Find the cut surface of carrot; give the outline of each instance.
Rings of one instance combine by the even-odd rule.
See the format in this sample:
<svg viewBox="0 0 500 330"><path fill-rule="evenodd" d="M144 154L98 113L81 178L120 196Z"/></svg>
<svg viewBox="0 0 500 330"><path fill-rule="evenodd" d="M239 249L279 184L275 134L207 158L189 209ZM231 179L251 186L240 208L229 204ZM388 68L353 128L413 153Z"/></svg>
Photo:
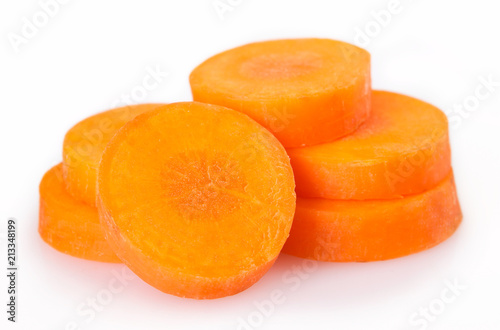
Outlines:
<svg viewBox="0 0 500 330"><path fill-rule="evenodd" d="M194 100L228 107L247 114L273 133L285 147L295 147L329 142L353 132L369 115L371 91L370 72L370 56L368 52L351 44L333 40L311 38L267 41L249 44L232 49L211 57L194 69L190 76L190 82Z"/></svg>
<svg viewBox="0 0 500 330"><path fill-rule="evenodd" d="M98 205L102 223L111 246L122 261L143 280L160 290L177 296L204 299L216 298L238 293L255 283L273 264L288 236L295 208L295 198L293 172L284 148L271 133L244 114L223 107L193 102L171 104L141 115L128 123L113 137L103 154L98 173Z"/></svg>
<svg viewBox="0 0 500 330"><path fill-rule="evenodd" d="M403 196L420 193L433 187L442 180L451 170L450 150L447 119L444 113L432 105L408 96L389 92L374 91L372 97L372 109L370 117L355 133L330 143L308 147L287 149L295 175L298 196L303 197L315 198L360 200L401 198Z"/></svg>
<svg viewBox="0 0 500 330"><path fill-rule="evenodd" d="M462 217L456 191L452 172L437 186L426 192L400 199L371 201L355 201L297 198L297 208L291 232L282 252L300 257L323 261L357 262L384 260L403 256L422 251L438 244L452 235L460 224Z"/></svg>
<svg viewBox="0 0 500 330"><path fill-rule="evenodd" d="M96 206L96 190L97 170L102 153L107 144L111 138L124 124L138 115L156 108L163 104L140 104L138 105L131 105L110 110L89 117L79 122L68 131L63 142L63 173L67 190L72 196L85 202L92 206Z"/></svg>
<svg viewBox="0 0 500 330"><path fill-rule="evenodd" d="M67 193L63 180L62 169L62 164L58 164L49 170L43 177L39 187L40 197L39 220L39 233L44 241L57 250L66 254L77 257L90 260L106 262L121 262L107 243L101 226L97 209L75 199Z"/></svg>

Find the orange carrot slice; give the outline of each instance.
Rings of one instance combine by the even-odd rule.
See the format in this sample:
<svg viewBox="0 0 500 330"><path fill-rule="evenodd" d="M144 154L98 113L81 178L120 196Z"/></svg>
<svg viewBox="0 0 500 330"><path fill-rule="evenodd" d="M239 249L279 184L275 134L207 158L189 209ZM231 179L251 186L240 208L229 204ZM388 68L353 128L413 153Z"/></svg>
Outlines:
<svg viewBox="0 0 500 330"><path fill-rule="evenodd" d="M437 186L426 192L400 199L372 201L354 201L298 198L296 213L289 239L282 252L300 257L324 261L372 261L389 259L404 256L431 248L451 236L460 224L462 217L452 172Z"/></svg>
<svg viewBox="0 0 500 330"><path fill-rule="evenodd" d="M103 112L87 118L78 123L69 130L65 137L63 145L63 172L67 190L72 196L89 204L96 207L96 190L97 170L102 153L107 144L111 138L124 124L138 115L156 108L163 104L140 104L122 107Z"/></svg>
<svg viewBox="0 0 500 330"><path fill-rule="evenodd" d="M369 113L371 92L370 73L370 56L368 52L353 45L339 41L324 39L292 39L253 43L232 49L212 57L194 69L190 76L190 82L194 100L228 107L245 113L270 130L281 142L285 147L295 147L329 142L352 132L366 119Z"/></svg>
<svg viewBox="0 0 500 330"><path fill-rule="evenodd" d="M101 226L97 209L75 199L66 192L64 185L62 174L62 164L58 164L49 170L43 177L39 187L40 197L39 220L39 233L45 242L57 250L69 255L85 259L106 262L120 262L105 240L104 233Z"/></svg>
<svg viewBox="0 0 500 330"><path fill-rule="evenodd" d="M223 107L193 102L171 104L139 116L127 124L114 136L103 154L98 173L98 202L101 219L111 246L122 261L143 280L160 290L174 295L200 299L217 298L237 293L251 286L271 267L289 234L295 207L294 179L289 160L283 147L271 133L244 114Z"/></svg>
<svg viewBox="0 0 500 330"><path fill-rule="evenodd" d="M295 175L298 196L333 199L390 199L423 192L433 187L447 175L451 169L447 118L440 110L429 104L411 97L389 92L374 91L372 98L372 112L370 118L353 134L331 143L308 147L287 149Z"/></svg>

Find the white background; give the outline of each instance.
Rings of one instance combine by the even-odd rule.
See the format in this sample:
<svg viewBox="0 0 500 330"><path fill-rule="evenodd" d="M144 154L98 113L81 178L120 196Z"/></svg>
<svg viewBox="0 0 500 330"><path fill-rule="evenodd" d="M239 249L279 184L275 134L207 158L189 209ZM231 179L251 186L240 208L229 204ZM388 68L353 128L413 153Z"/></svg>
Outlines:
<svg viewBox="0 0 500 330"><path fill-rule="evenodd" d="M258 329L422 329L418 324L426 322L429 329L500 329L500 86L495 86L486 98L474 104L476 87L481 84L481 77L500 82L500 25L498 1L402 0L386 26L380 27L372 13L389 8L389 0L323 1L221 0L233 10L218 15L212 0L186 1L149 0L69 1L16 51L9 40L14 34L21 35L23 26L42 10L38 1L0 1L0 212L2 239L1 266L5 270L6 220L14 216L19 222L19 267L18 324L12 325L6 321L6 276L0 275L1 328L16 329L63 329L74 322L82 329L243 329L243 321ZM211 54L248 42L282 37L327 37L361 44L372 53L373 88L395 91L418 97L448 111L456 124L450 126L455 174L464 216L463 224L452 238L429 251L391 261L367 263L307 263L297 258L283 255L266 276L250 289L235 296L209 301L183 299L161 293L135 277L125 281L125 287L108 297L109 283L124 266L79 260L57 252L44 243L37 234L38 208L38 183L47 169L61 160L61 146L64 134L73 124L87 116L112 107L121 96L138 90L149 70L157 68L169 74L137 102L169 102L191 99L188 81L188 73ZM97 297L107 304L92 317L86 302ZM448 282L456 282L461 286L455 295L449 293L445 303L440 297ZM279 304L268 305L273 289L284 295ZM368 42L357 38L357 30L371 28ZM461 114L452 112L454 105L469 104L469 109ZM430 307L432 321L425 321L421 313ZM267 307L264 316L258 305Z"/></svg>

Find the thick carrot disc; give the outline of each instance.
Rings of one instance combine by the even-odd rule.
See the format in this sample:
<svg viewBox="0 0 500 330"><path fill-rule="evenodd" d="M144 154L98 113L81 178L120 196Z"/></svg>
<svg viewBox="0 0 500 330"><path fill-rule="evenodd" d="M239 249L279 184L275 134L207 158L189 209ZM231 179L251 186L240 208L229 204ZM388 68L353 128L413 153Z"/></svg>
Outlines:
<svg viewBox="0 0 500 330"><path fill-rule="evenodd" d="M461 222L462 216L456 192L453 176L451 173L437 186L426 192L400 199L372 201L354 201L298 198L296 213L289 239L282 252L300 257L323 261L372 261L389 259L407 255L428 249L442 242L452 235Z"/></svg>
<svg viewBox="0 0 500 330"><path fill-rule="evenodd" d="M39 186L40 198L39 221L39 232L44 241L60 252L84 259L107 262L120 262L106 241L99 219L97 209L75 199L66 192L62 174L62 164L59 164L48 171L44 176Z"/></svg>
<svg viewBox="0 0 500 330"><path fill-rule="evenodd" d="M245 113L270 130L282 143L285 147L295 147L329 142L353 132L368 116L370 107L371 88L370 77L370 56L368 52L348 43L326 39L292 39L253 43L232 49L212 57L194 69L190 76L190 82L194 100L214 104L222 105Z"/></svg>
<svg viewBox="0 0 500 330"><path fill-rule="evenodd" d="M102 153L107 144L111 138L124 124L138 115L156 108L163 104L140 104L122 107L103 112L87 118L73 126L66 134L63 145L63 172L67 190L72 196L85 202L92 206L96 206L96 190L97 170Z"/></svg>
<svg viewBox="0 0 500 330"><path fill-rule="evenodd" d="M372 110L370 118L353 134L331 143L308 147L287 149L295 175L298 196L315 198L364 200L369 199L390 199L423 192L431 188L444 179L451 169L450 150L447 119L443 112L428 103L406 96L388 92L374 91L372 98Z"/></svg>
<svg viewBox="0 0 500 330"><path fill-rule="evenodd" d="M145 281L160 290L174 295L199 299L216 298L238 293L255 283L273 264L288 236L295 208L295 198L293 173L284 148L271 133L244 114L223 107L193 102L185 102L168 105L139 116L127 124L114 136L103 154L98 173L98 202L101 219L109 242L120 259Z"/></svg>

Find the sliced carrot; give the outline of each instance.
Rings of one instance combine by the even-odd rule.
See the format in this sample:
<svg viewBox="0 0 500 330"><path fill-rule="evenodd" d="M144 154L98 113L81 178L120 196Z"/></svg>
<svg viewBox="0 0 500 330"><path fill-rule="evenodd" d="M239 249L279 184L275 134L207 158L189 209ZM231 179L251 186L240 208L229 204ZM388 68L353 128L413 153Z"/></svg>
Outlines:
<svg viewBox="0 0 500 330"><path fill-rule="evenodd" d="M423 192L433 187L445 177L451 170L447 119L443 112L429 104L411 97L389 92L374 91L372 98L372 112L370 118L353 134L333 142L309 147L288 149L296 180L298 196L333 199L390 199Z"/></svg>
<svg viewBox="0 0 500 330"><path fill-rule="evenodd" d="M435 188L420 194L392 200L366 201L354 201L298 198L296 213L289 239L282 252L300 257L324 261L372 261L389 259L404 256L431 248L451 236L460 224L462 217L452 172Z"/></svg>
<svg viewBox="0 0 500 330"><path fill-rule="evenodd" d="M295 207L294 179L289 160L283 147L271 133L244 114L223 107L193 102L171 104L139 116L127 124L114 136L103 154L98 173L98 202L101 219L111 246L122 261L143 280L160 290L174 295L200 299L217 298L237 293L251 286L271 267L289 234Z"/></svg>
<svg viewBox="0 0 500 330"><path fill-rule="evenodd" d="M44 241L57 250L75 257L91 260L107 262L120 262L105 240L104 233L101 226L97 209L75 199L66 192L64 185L62 173L62 164L58 164L49 170L43 177L39 187L40 197L39 220L39 232Z"/></svg>
<svg viewBox="0 0 500 330"><path fill-rule="evenodd" d="M102 153L107 144L113 135L127 122L140 114L155 109L163 104L140 104L122 107L103 112L87 118L79 122L68 131L65 137L63 145L63 172L68 192L73 196L93 206L96 206L96 190L97 170Z"/></svg>
<svg viewBox="0 0 500 330"><path fill-rule="evenodd" d="M370 73L370 56L368 52L348 43L326 39L292 39L253 43L232 49L212 57L194 69L190 76L190 82L194 100L228 107L245 113L270 130L281 142L285 147L295 147L329 142L352 132L366 119L369 113L371 92Z"/></svg>

